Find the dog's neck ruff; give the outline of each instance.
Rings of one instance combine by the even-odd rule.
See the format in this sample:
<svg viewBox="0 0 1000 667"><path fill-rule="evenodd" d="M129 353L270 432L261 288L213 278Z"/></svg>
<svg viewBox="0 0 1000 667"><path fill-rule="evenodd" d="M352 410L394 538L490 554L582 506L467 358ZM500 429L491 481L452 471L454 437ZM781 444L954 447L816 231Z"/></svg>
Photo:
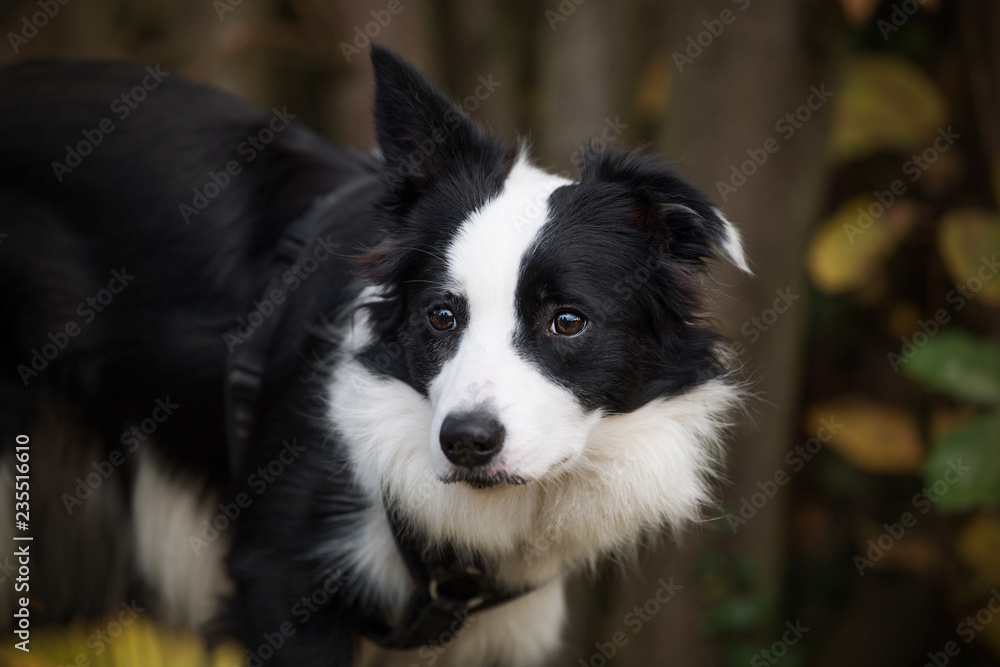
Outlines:
<svg viewBox="0 0 1000 667"><path fill-rule="evenodd" d="M358 630L382 647L403 649L438 643L457 626L464 624L469 614L496 606L529 591L504 591L488 567L475 558L460 556L454 549L428 550L394 511L386 509L395 541L415 586L402 615L394 625L379 615L369 614L358 621ZM258 397L263 384L267 358L272 338L280 323L284 300L249 339L242 342L227 358L224 392L226 438L232 479L237 479L256 423ZM328 195L317 199L307 212L288 226L279 239L275 252L275 267L265 290L265 296L280 287L281 275L302 258L310 242L315 237L317 224L338 203L372 182L368 175L348 182Z"/></svg>

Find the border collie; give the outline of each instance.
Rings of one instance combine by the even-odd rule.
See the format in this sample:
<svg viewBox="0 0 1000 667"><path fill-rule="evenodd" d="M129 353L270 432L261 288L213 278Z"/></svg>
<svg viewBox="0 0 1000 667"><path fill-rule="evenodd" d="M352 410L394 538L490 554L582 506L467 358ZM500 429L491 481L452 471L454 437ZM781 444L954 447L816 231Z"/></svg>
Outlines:
<svg viewBox="0 0 1000 667"><path fill-rule="evenodd" d="M363 154L327 141L295 122L287 109L263 111L153 67L103 63L25 63L0 72L0 285L4 480L11 486L15 443L27 443L36 468L68 469L31 478L36 514L53 526L33 547L55 564L32 583L36 617L57 621L107 609L107 581L86 573L87 566L124 580L116 595L140 594L163 617L204 628L213 618L244 640L250 665L348 665L383 659L382 647L433 653L439 665L538 665L558 647L565 617L564 578L573 569L632 549L647 534L697 518L706 504L725 426L741 395L725 342L705 321L707 261L718 254L748 272L738 231L708 199L656 158L618 152L588 152L575 182L532 166L524 146L505 145L476 126L423 75L383 47L372 50L378 153ZM105 545L101 558L66 554L68 536L98 514L98 507L115 511L98 541L128 541L126 552ZM2 498L5 522L13 515L13 489ZM76 592L68 599L46 577Z"/></svg>

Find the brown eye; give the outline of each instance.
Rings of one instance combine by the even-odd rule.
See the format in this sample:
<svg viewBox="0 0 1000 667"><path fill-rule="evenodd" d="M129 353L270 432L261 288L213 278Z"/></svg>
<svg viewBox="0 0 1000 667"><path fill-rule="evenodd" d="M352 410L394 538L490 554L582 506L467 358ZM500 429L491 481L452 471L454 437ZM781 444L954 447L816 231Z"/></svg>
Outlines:
<svg viewBox="0 0 1000 667"><path fill-rule="evenodd" d="M432 327L438 331L450 331L455 329L457 325L457 321L455 316L452 311L446 308L437 308L430 311L428 318Z"/></svg>
<svg viewBox="0 0 1000 667"><path fill-rule="evenodd" d="M557 335L568 336L575 336L581 333L585 329L587 322L585 318L575 313L567 311L563 311L556 314L551 323L551 331Z"/></svg>

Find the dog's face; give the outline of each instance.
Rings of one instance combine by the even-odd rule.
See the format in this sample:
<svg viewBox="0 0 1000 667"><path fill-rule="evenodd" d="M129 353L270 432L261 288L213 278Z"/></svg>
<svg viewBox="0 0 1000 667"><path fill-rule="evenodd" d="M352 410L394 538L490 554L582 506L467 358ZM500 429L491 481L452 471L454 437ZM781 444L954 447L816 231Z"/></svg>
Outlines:
<svg viewBox="0 0 1000 667"><path fill-rule="evenodd" d="M553 477L586 455L593 429L611 416L630 413L652 401L683 394L726 372L717 356L719 340L699 319L704 297L699 278L706 260L718 251L746 270L738 233L705 198L659 161L630 154L590 154L584 162L579 183L545 173L486 135L461 114L425 78L389 52L375 48L376 120L390 192L383 211L389 237L366 258L368 276L388 297L370 309L376 338L363 356L377 372L406 383L422 396L430 416L425 445L436 479L477 488L525 484Z"/></svg>

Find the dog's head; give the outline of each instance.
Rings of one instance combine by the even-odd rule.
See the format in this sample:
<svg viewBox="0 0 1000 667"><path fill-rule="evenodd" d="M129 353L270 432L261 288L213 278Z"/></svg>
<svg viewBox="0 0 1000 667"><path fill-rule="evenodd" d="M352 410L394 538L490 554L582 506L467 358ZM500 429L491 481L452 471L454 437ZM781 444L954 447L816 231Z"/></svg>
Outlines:
<svg viewBox="0 0 1000 667"><path fill-rule="evenodd" d="M645 406L683 396L726 375L718 338L700 318L705 295L700 279L708 259L718 253L746 271L739 233L706 198L658 160L629 153L588 153L577 183L531 167L520 149L503 145L476 126L419 73L388 50L373 48L376 83L375 116L388 190L382 213L388 229L387 239L365 257L366 274L383 295L368 311L374 334L362 357L372 372L412 387L425 407L429 425L420 444L438 481L488 494L487 487L523 485L551 479L580 467L594 454L595 438ZM648 443L629 442L643 435L620 428L622 457L642 459Z"/></svg>

